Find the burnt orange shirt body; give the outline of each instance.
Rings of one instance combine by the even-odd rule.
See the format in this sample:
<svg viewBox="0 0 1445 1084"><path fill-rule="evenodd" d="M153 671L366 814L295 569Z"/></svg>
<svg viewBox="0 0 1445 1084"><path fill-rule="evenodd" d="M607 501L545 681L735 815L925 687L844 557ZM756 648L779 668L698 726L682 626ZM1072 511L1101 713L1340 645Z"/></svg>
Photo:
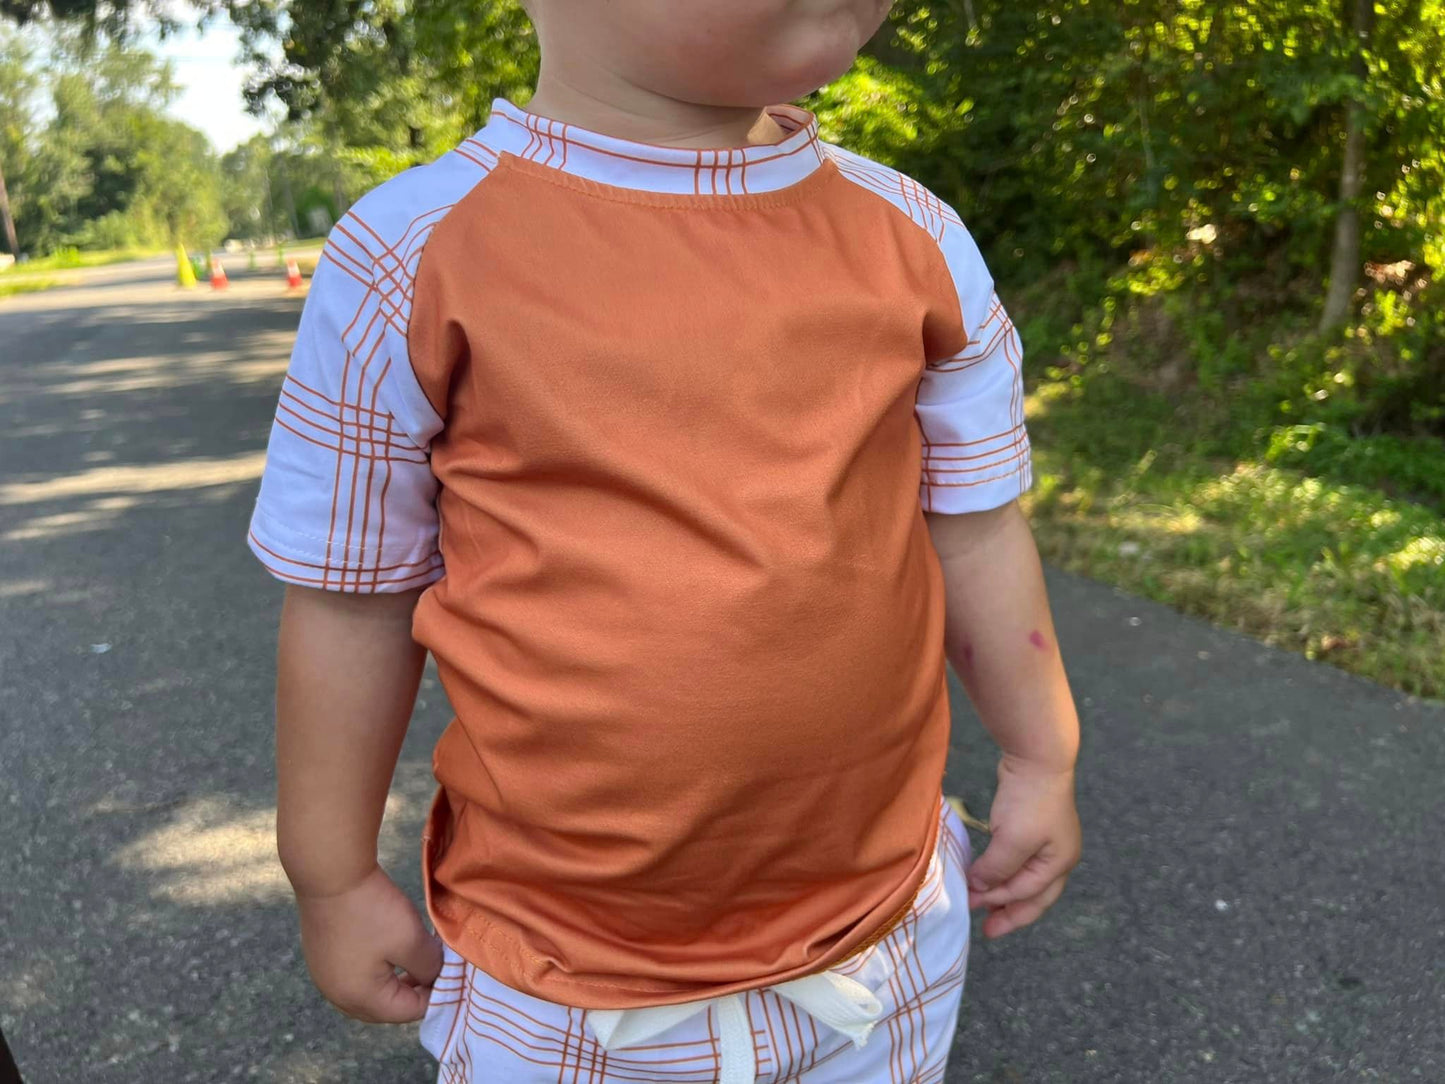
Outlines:
<svg viewBox="0 0 1445 1084"><path fill-rule="evenodd" d="M371 284L354 315L344 303L333 317L354 382L330 397L347 471L362 471L361 436L383 452L366 485L327 482L334 554L288 552L283 498L263 492L252 543L279 575L348 591L431 584L416 609L415 635L433 654L457 716L434 753L440 789L425 840L429 910L444 940L498 980L534 996L578 1007L619 1008L684 1001L775 983L828 967L856 951L910 903L931 855L950 722L943 661L943 583L922 510L967 511L1004 504L1029 483L1016 340L966 232L947 208L907 179L820 143L807 115L779 110L784 139L758 148L695 152L627 145L500 106L491 124L447 161L412 173L384 206L385 187L358 206L330 261ZM436 554L427 553L412 522L434 500ZM424 469L429 477L413 507L385 502ZM293 379L320 396L319 377L293 365ZM349 402L359 451L345 454Z"/></svg>

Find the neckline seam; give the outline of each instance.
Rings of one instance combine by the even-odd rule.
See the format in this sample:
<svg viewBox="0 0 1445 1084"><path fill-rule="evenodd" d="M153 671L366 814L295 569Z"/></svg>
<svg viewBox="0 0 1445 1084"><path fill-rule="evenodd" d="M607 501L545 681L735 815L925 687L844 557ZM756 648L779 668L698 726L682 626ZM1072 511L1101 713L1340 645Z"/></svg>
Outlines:
<svg viewBox="0 0 1445 1084"><path fill-rule="evenodd" d="M778 142L702 148L670 147L609 135L529 112L500 97L492 105L492 117L519 126L537 142L559 145L563 154L570 147L610 156L648 166L703 169L734 169L764 167L773 162L787 158L813 147L818 149L820 159L824 157L816 117L807 111L789 106L770 106L761 111L772 117L777 110L796 110L801 122ZM491 120L471 138L479 138L491 124ZM739 156L737 161L723 162L724 157Z"/></svg>
<svg viewBox="0 0 1445 1084"><path fill-rule="evenodd" d="M793 183L777 188L753 192L673 192L614 184L554 165L549 165L507 150L495 150L499 161L495 168L533 177L560 188L576 191L607 201L670 210L733 210L785 206L800 202L812 188L819 186L838 171L835 163L828 155L821 155L819 164Z"/></svg>

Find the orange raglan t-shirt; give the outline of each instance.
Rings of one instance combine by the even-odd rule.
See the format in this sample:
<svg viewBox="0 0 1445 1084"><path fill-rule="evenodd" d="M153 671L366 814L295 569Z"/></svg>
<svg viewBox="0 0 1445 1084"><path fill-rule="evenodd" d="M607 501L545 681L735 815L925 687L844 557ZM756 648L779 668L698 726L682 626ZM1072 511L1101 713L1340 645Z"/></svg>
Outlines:
<svg viewBox="0 0 1445 1084"><path fill-rule="evenodd" d="M280 402L250 539L257 556L284 581L336 591L394 591L423 586L414 634L433 654L456 716L434 751L439 790L424 843L429 911L443 939L491 976L530 995L581 1008L624 1008L685 1001L786 981L844 960L905 910L927 870L949 731L941 575L922 511L975 512L1011 501L1030 483L1017 340L971 238L951 209L901 174L821 142L807 113L775 109L773 141L714 152L651 147L576 130L498 102L488 126L446 156L375 189L334 230L313 284Z"/></svg>

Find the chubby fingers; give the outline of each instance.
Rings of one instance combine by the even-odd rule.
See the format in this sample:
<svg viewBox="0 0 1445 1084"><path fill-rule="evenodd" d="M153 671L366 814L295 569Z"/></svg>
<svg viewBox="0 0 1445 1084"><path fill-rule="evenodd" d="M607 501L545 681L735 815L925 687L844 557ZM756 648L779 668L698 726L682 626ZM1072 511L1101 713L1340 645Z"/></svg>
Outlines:
<svg viewBox="0 0 1445 1084"><path fill-rule="evenodd" d="M414 1022L424 1018L431 995L431 987L442 967L442 951L440 942L418 920L390 933L380 946L383 957L340 989L323 988L323 992L345 1014L369 1023L398 1024Z"/></svg>
<svg viewBox="0 0 1445 1084"><path fill-rule="evenodd" d="M425 927L418 917L403 931L399 931L395 944L388 946L387 958L389 962L405 971L419 986L430 987L440 973L443 965L443 951L441 941Z"/></svg>
<svg viewBox="0 0 1445 1084"><path fill-rule="evenodd" d="M1039 841L1022 839L1001 830L993 836L982 854L971 863L967 871L967 880L970 890L971 907L975 897L1010 881L1014 876L1039 850Z"/></svg>
<svg viewBox="0 0 1445 1084"><path fill-rule="evenodd" d="M1042 850L1028 857L1007 879L991 884L980 878L976 887L972 870L969 875L970 891L970 908L986 907L992 909L1036 897L1055 881L1066 876L1072 866L1060 856L1050 856Z"/></svg>
<svg viewBox="0 0 1445 1084"><path fill-rule="evenodd" d="M384 985L377 993L374 1008L379 1022L404 1023L421 1020L425 1015L431 994L431 987L442 969L443 953L440 940L428 931L419 919L398 932L394 943L386 947L386 960L403 973L389 975Z"/></svg>
<svg viewBox="0 0 1445 1084"><path fill-rule="evenodd" d="M402 1024L420 1021L425 1017L431 994L431 987L411 984L404 975L392 975L376 994L370 1008L369 1022Z"/></svg>
<svg viewBox="0 0 1445 1084"><path fill-rule="evenodd" d="M1061 896L1067 880L1066 874L1051 882L1038 894L1028 898L1016 899L996 908L991 909L984 921L982 929L986 938L995 939L1031 924L1044 914Z"/></svg>

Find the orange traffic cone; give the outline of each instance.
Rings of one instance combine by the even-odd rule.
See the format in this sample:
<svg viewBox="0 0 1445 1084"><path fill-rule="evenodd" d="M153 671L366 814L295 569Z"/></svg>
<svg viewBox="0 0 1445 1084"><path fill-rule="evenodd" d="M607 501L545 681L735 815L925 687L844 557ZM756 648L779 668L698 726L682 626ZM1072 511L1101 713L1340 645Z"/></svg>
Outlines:
<svg viewBox="0 0 1445 1084"><path fill-rule="evenodd" d="M210 261L211 267L210 282L213 290L223 290L227 288L229 283L225 270L220 259L213 256Z"/></svg>
<svg viewBox="0 0 1445 1084"><path fill-rule="evenodd" d="M287 284L289 289L295 289L302 286L303 280L297 259L293 257L287 259L286 265L287 273Z"/></svg>

